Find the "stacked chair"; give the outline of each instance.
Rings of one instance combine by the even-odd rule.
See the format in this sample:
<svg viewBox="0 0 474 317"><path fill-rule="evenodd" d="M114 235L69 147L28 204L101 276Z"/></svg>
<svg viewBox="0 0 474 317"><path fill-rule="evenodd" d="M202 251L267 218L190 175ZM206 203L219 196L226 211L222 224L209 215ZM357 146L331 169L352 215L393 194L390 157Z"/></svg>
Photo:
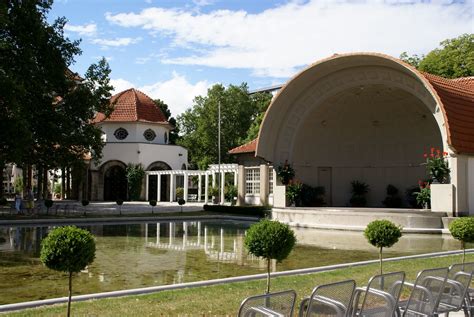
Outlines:
<svg viewBox="0 0 474 317"><path fill-rule="evenodd" d="M375 317L436 316L443 314L447 315L451 312L463 311L466 317L474 317L474 289L470 288L474 267L474 263L467 263L463 264L455 264L448 268L427 269L419 272L414 283L405 282L405 272L395 272L372 276L367 286L357 288L354 280L348 280L317 286L310 295L302 300L299 311L299 317ZM296 299L296 293L291 290L249 297L242 302L238 317L292 317ZM400 300L404 286L411 290L408 297Z"/></svg>

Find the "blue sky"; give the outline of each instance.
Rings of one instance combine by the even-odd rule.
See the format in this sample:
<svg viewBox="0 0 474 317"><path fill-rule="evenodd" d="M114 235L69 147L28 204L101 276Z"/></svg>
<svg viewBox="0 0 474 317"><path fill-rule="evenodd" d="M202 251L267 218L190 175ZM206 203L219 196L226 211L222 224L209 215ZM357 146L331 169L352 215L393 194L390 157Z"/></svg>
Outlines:
<svg viewBox="0 0 474 317"><path fill-rule="evenodd" d="M135 0L56 0L49 15L51 21L60 16L67 17L66 34L71 39L82 39L81 48L83 52L72 69L82 75L89 65L103 56L107 58L112 70L111 78L117 92L134 86L155 98L159 98L167 102L176 116L192 105L192 99L197 95L204 95L208 87L215 83L230 84L248 83L250 90L284 82L307 65L336 53L364 51L379 52L398 57L401 52L424 54L437 47L440 41L474 31L473 18L473 0L460 1L434 0L326 0L300 1L236 1L202 0L184 1Z"/></svg>

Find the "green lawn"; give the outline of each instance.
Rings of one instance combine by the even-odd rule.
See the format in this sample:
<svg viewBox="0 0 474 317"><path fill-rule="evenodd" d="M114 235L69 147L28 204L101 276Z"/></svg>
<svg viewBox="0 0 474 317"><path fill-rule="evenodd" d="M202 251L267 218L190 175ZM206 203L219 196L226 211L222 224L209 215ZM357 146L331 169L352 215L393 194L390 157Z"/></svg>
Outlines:
<svg viewBox="0 0 474 317"><path fill-rule="evenodd" d="M105 299L73 303L71 313L75 316L236 316L240 303L245 297L264 293L266 280L257 281L243 282L212 286L161 292L147 295ZM361 267L342 269L328 272L294 276L280 277L272 280L272 291L294 289L298 295L298 302L304 297L310 294L311 290L317 285L351 278L357 281L358 286L365 285L368 279L378 271L378 264ZM384 272L403 270L407 273L407 281L413 281L420 269L448 266L461 261L461 256L450 256L437 258L409 260L384 263ZM47 307L26 310L7 314L6 316L65 316L66 305L56 305ZM467 261L474 261L474 255L467 255Z"/></svg>

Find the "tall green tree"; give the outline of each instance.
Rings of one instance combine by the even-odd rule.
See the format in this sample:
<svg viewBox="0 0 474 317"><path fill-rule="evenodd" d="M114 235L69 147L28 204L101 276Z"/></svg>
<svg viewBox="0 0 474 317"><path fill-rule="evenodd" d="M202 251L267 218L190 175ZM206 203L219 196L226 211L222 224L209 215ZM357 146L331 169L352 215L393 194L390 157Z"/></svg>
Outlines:
<svg viewBox="0 0 474 317"><path fill-rule="evenodd" d="M13 0L0 2L0 118L2 125L0 132L0 167L11 162L20 165L35 165L41 168L49 168L67 165L82 159L85 153L91 152L96 159L100 158L103 146L100 129L92 124L92 119L97 111L109 113L108 100L112 88L109 82L110 69L105 59L91 66L82 79L68 69L74 62L74 57L80 54L79 41L72 41L64 36L65 18L58 18L53 24L49 24L46 17L52 5L52 0L33 0L27 1Z"/></svg>
<svg viewBox="0 0 474 317"><path fill-rule="evenodd" d="M239 86L231 85L227 88L220 84L217 84L208 89L207 96L199 96L194 99L193 106L177 118L178 126L183 137L177 143L188 148L190 155L190 160L191 164L198 168L205 169L209 164L218 163L218 107L219 103L221 107L221 152L222 162L232 162L233 158L226 153L231 149L241 144L246 137L253 118L258 114L258 110L249 93L246 83Z"/></svg>
<svg viewBox="0 0 474 317"><path fill-rule="evenodd" d="M456 38L444 40L440 44L441 47L433 50L425 56L419 56L415 55L409 56L405 51L401 54L400 58L422 71L448 78L454 78L474 76L474 34L464 34Z"/></svg>
<svg viewBox="0 0 474 317"><path fill-rule="evenodd" d="M259 133L260 127L267 109L272 99L273 95L270 93L256 93L251 96L252 100L256 107L258 112L253 119L252 117L252 122L249 129L248 129L246 138L244 140L245 143L249 142L257 138Z"/></svg>
<svg viewBox="0 0 474 317"><path fill-rule="evenodd" d="M159 99L156 99L152 101L154 101L156 105L160 108L169 123L174 126L174 128L169 134L169 143L172 144L176 144L176 143L179 138L179 127L178 127L176 119L171 115L171 111L166 103Z"/></svg>

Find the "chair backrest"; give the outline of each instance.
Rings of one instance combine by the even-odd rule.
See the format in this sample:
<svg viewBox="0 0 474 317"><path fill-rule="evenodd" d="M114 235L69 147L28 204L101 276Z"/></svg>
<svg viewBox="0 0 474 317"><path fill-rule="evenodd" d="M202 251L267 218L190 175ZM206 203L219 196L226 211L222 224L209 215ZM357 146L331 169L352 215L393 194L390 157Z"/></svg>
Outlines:
<svg viewBox="0 0 474 317"><path fill-rule="evenodd" d="M248 297L241 303L238 315L239 317L262 316L267 316L269 313L274 312L276 316L281 315L287 317L291 317L293 314L294 307L296 299L296 292L293 290L284 291L266 294ZM267 315L264 314L265 311Z"/></svg>
<svg viewBox="0 0 474 317"><path fill-rule="evenodd" d="M456 264L452 265L449 269L448 278L446 285L445 290L441 298L440 303L445 306L451 306L453 311L461 309L464 299L471 283L474 266L474 263L466 263L464 264Z"/></svg>
<svg viewBox="0 0 474 317"><path fill-rule="evenodd" d="M405 279L405 272L393 272L374 276L369 281L362 304L360 312L360 316L392 316L397 308L398 302Z"/></svg>
<svg viewBox="0 0 474 317"><path fill-rule="evenodd" d="M333 316L342 317L347 316L350 311L351 305L356 284L354 280L346 280L344 281L317 286L312 292L306 312L306 316Z"/></svg>
<svg viewBox="0 0 474 317"><path fill-rule="evenodd" d="M405 313L415 313L427 315L433 315L435 311L438 307L441 296L444 290L444 286L448 275L448 268L436 268L434 269L428 269L419 272L405 309Z"/></svg>

